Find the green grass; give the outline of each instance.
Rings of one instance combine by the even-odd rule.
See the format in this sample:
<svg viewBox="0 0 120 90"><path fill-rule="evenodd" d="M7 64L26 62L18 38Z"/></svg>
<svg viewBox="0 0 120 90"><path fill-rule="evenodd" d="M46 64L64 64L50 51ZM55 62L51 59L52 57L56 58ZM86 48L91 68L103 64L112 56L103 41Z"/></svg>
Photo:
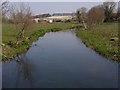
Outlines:
<svg viewBox="0 0 120 90"><path fill-rule="evenodd" d="M56 28L65 29L70 28L72 25L72 23L55 23L51 24L47 23L48 24L33 24L28 31L27 29L26 32L26 36L29 36L36 31L44 29L45 30ZM16 36L19 32L18 29L17 31L14 25L15 24L10 24L4 23L2 25L2 35L3 43L7 43L9 41L14 41L17 39L15 38Z"/></svg>
<svg viewBox="0 0 120 90"><path fill-rule="evenodd" d="M59 31L64 29L68 29L72 27L73 24L71 23L56 23L48 24L50 23L44 24L35 24L31 25L31 26L27 31L26 29L25 35L27 38L20 43L16 48L12 47L12 45L13 47L16 41L16 36L18 35L19 31L15 28L14 24L3 23L2 28L2 40L5 45L5 47L3 47L3 54L7 56L8 58L11 57L15 56L17 52L18 53L21 53L27 50L27 48L29 48L32 42L39 38L41 36L42 36L47 32L52 32ZM3 59L5 59L4 56ZM13 43L8 43L11 42Z"/></svg>
<svg viewBox="0 0 120 90"><path fill-rule="evenodd" d="M87 30L81 30L83 29L76 30L76 35L82 39L82 40L86 45L87 46L93 49L98 52L98 53L110 58L114 60L119 61L118 58L119 54L118 53L118 41L111 41L110 39L114 37L117 37L118 39L118 24L116 23L103 23L102 25L98 25L94 26L91 28Z"/></svg>

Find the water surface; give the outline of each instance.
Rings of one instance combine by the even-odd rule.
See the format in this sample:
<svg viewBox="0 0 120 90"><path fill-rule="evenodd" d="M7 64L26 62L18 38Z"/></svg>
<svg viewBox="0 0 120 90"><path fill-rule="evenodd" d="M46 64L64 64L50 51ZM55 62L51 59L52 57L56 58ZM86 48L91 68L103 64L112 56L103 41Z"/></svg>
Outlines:
<svg viewBox="0 0 120 90"><path fill-rule="evenodd" d="M118 86L118 65L117 63L105 58L102 56L98 54L91 49L86 47L82 42L81 40L77 38L73 31L63 31L59 32L53 32L47 33L42 37L41 37L35 42L33 44L29 50L24 54L15 58L12 60L5 62L2 63L3 75L3 88L117 88ZM16 60L21 60L17 63Z"/></svg>

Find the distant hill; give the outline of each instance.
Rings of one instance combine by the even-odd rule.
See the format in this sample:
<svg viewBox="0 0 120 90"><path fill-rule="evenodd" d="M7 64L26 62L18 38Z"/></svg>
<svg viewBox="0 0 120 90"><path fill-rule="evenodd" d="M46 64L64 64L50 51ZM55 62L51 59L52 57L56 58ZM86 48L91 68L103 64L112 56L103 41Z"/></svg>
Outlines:
<svg viewBox="0 0 120 90"><path fill-rule="evenodd" d="M41 14L33 16L33 18L44 18L54 16L75 16L75 13L53 13L52 15L48 13L46 14Z"/></svg>
<svg viewBox="0 0 120 90"><path fill-rule="evenodd" d="M33 18L43 18L52 16L48 13L46 14L42 14L33 16Z"/></svg>

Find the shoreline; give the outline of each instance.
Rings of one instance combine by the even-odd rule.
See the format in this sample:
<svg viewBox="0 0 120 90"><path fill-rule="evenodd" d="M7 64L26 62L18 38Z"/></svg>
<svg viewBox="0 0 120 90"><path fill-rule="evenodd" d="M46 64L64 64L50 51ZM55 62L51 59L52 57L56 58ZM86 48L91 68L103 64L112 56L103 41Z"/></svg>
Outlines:
<svg viewBox="0 0 120 90"><path fill-rule="evenodd" d="M78 31L75 27L75 31L74 31L77 37L81 39L82 41L86 46L87 47L91 48L93 50L97 53L108 59L110 59L117 62L120 62L117 55L117 52L113 58L113 56L112 52L114 51L109 52L105 51L107 50L105 45L104 44L109 44L107 41L107 43L103 41L100 39L99 40L99 35L96 34L98 33L95 33L97 37L96 38L98 39L93 40L95 39L91 37L95 35L90 35L89 37L89 34L93 34L92 30L88 31L90 30L82 30L82 28L78 28L80 29ZM30 48L32 43L38 39L38 38L43 36L47 33L50 32L54 32L61 31L67 29L74 29L71 27L67 28L57 28L45 29L41 29L36 31L30 35L31 36L27 38L29 38L27 41L27 42L20 43L22 44L18 47L16 48L11 48L10 51L9 51L9 47L8 46L8 50L9 52L6 52L7 59L3 58L2 57L2 61L7 61L5 60L10 59L14 57L18 54L20 54L26 51ZM98 45L103 44L102 46L101 47ZM92 41L94 42L89 42ZM102 26L101 24L100 26ZM102 48L104 49L101 49Z"/></svg>
<svg viewBox="0 0 120 90"><path fill-rule="evenodd" d="M110 60L115 61L119 63L120 63L119 58L118 58L119 56L118 48L119 49L117 42L118 44L118 41L110 41L111 36L103 35L101 35L105 33L109 31L107 30L106 32L101 30L101 28L104 30L106 30L108 26L111 27L113 26L111 26L106 24L106 27L101 27L105 25L103 24L101 25L98 25L99 29L97 28L95 27L97 26L94 26L91 28L87 30L83 30L79 28L79 29L76 30L76 36L82 40L82 41L86 46L87 47L92 49L97 53L107 58L108 59L112 59ZM98 29L98 31L96 30ZM91 30L92 29L94 30Z"/></svg>

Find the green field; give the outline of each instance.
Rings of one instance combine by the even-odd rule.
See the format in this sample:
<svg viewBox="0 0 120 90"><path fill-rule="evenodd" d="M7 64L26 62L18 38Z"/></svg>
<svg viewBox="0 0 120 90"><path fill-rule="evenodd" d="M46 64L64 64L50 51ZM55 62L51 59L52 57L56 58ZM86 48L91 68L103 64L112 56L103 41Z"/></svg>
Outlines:
<svg viewBox="0 0 120 90"><path fill-rule="evenodd" d="M29 36L33 33L39 30L43 30L42 29L46 30L55 28L64 29L70 28L72 25L72 23L55 23L51 24L47 23L48 24L33 24L28 31L27 29L26 32L26 36ZM15 26L12 24L3 23L2 26L2 35L3 43L7 43L9 41L15 41L16 37L19 32L20 31L16 30Z"/></svg>
<svg viewBox="0 0 120 90"><path fill-rule="evenodd" d="M43 24L32 24L30 28L27 30L26 29L25 35L26 39L27 37L28 39L23 40L20 45L19 45L15 48L10 46L15 46L14 45L16 41L16 36L18 35L19 31L15 28L14 24L3 23L2 28L2 36L3 44L5 44L5 46L3 48L3 53L6 57L7 55L7 58L12 57L16 55L17 52L18 54L23 52L27 50L27 48L29 48L32 42L36 40L37 38L38 40L38 37L42 36L47 32L53 32L65 29L67 29L71 28L73 24L71 23L55 23L51 24L47 23ZM9 42L12 42L12 45L10 44L9 46ZM5 59L5 57L2 58Z"/></svg>
<svg viewBox="0 0 120 90"><path fill-rule="evenodd" d="M96 25L91 28L87 30L82 30L81 28L77 30L76 31L76 35L82 39L82 40L86 45L87 46L93 49L98 52L98 53L110 58L114 60L117 60L118 62L118 55L119 57L118 48L118 24L116 23L104 23L101 25ZM115 40L113 41L110 40L113 38L115 38Z"/></svg>

